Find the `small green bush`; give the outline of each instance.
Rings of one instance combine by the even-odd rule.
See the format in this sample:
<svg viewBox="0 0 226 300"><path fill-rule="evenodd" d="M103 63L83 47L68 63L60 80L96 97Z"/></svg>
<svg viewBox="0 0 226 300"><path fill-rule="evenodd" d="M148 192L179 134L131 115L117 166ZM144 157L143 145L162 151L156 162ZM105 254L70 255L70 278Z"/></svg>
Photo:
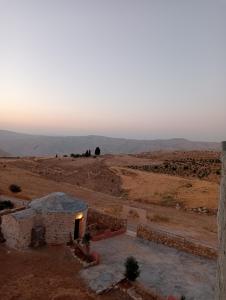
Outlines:
<svg viewBox="0 0 226 300"><path fill-rule="evenodd" d="M131 281L135 281L136 279L140 274L139 265L137 261L134 257L131 256L127 258L125 264L126 271L125 272L125 277L129 280Z"/></svg>

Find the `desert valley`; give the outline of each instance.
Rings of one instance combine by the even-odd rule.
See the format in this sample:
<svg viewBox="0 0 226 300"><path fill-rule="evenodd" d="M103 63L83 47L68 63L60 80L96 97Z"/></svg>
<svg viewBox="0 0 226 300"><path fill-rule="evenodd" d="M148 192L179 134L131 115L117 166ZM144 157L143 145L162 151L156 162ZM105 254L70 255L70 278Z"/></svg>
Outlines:
<svg viewBox="0 0 226 300"><path fill-rule="evenodd" d="M177 239L182 238L201 250L191 250L193 246L188 246L185 252L196 253L201 256L213 259L217 250L217 226L216 217L218 205L220 176L221 172L221 153L217 151L198 150L192 151L168 151L165 150L132 154L109 154L78 157L70 154L47 156L6 157L2 156L0 160L0 193L7 199L19 198L28 202L54 192L60 191L84 200L88 206L113 217L127 219L127 234L136 236L140 224L144 224L152 229L154 233L163 233L171 236L173 241L173 247L178 248ZM12 290L8 296L8 286L13 286L13 297L21 299L78 299L78 290L77 286L79 279L75 279L76 283L71 288L73 278L71 267L67 268L58 264L65 264L65 259L71 259L65 249L49 249L51 258L47 263L48 254L43 249L40 254L30 252L25 255L14 250L7 251L1 248L1 266L8 275L7 284L2 286L1 293L4 299L12 299ZM127 297L117 289L103 295L87 294L86 287L79 289L79 299L100 299L115 299ZM36 272L40 271L39 262L48 265L48 284L43 282L41 278L36 282ZM13 183L22 189L17 193L12 192L9 188ZM66 273L63 282L59 283L56 278L59 272ZM14 266L17 281L13 282L10 264ZM171 245L163 240L150 239L156 243ZM158 299L146 293L142 299ZM24 266L25 261L25 276L18 276ZM34 272L30 273L29 263L34 265ZM62 262L57 259L60 252L62 256ZM76 264L74 271L82 268ZM38 286L31 291L35 281ZM169 290L163 288L162 292L169 293ZM70 286L66 291L65 286Z"/></svg>
<svg viewBox="0 0 226 300"><path fill-rule="evenodd" d="M0 300L226 300L226 91L225 87L226 67L226 0L196 0L192 1L168 0L85 0L64 1L60 0L0 0Z"/></svg>

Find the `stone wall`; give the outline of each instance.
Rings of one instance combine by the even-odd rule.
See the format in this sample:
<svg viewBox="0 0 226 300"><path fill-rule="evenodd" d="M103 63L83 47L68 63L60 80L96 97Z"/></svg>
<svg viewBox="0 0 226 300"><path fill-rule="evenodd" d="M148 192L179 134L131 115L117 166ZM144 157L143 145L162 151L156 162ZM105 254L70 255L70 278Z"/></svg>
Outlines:
<svg viewBox="0 0 226 300"><path fill-rule="evenodd" d="M45 215L44 214L42 225L44 225L46 229L46 240L47 244L61 244L66 243L70 241L71 236L73 240L74 232L74 227L76 214L66 213L49 213ZM86 228L86 217L87 213L83 211L83 217L80 221L80 229L79 236L82 238L85 232Z"/></svg>
<svg viewBox="0 0 226 300"><path fill-rule="evenodd" d="M94 209L93 208L89 208L88 210L87 223L88 226L97 225L101 229L109 229L113 231L117 231L123 229L125 229L126 231L127 225L127 221L126 219L118 218L114 216L110 215Z"/></svg>
<svg viewBox="0 0 226 300"><path fill-rule="evenodd" d="M28 247L31 241L31 230L33 226L34 222L34 219L35 215L32 209L27 209L27 214L26 218L17 219L11 214L6 215L2 217L2 224L1 226L3 235L6 241L6 245L11 248L24 249Z"/></svg>
<svg viewBox="0 0 226 300"><path fill-rule="evenodd" d="M151 228L151 226L143 224L139 224L137 228L137 237L145 240L152 241L156 243L163 244L169 247L172 247L182 251L184 251L192 254L209 258L214 259L217 257L217 250L209 247L208 246L199 244L195 241L186 239L181 236L175 235L168 232L166 232L162 230L158 230Z"/></svg>
<svg viewBox="0 0 226 300"><path fill-rule="evenodd" d="M43 226L45 229L45 240L47 244L65 244L70 241L71 237L73 240L74 232L74 228L76 213L53 213L39 214L30 208L16 213L17 217L13 214L9 214L2 217L2 221L1 228L3 236L6 241L6 245L11 248L24 249L28 248L31 243L31 238L32 228L36 226ZM81 219L79 236L82 238L86 229L86 225L87 213L85 210L83 213L83 218Z"/></svg>
<svg viewBox="0 0 226 300"><path fill-rule="evenodd" d="M217 276L216 296L215 300L225 300L226 298L226 142L223 142L222 147L223 152L222 153L222 175L221 182L220 195L220 199L218 213L218 226L219 246L219 252Z"/></svg>

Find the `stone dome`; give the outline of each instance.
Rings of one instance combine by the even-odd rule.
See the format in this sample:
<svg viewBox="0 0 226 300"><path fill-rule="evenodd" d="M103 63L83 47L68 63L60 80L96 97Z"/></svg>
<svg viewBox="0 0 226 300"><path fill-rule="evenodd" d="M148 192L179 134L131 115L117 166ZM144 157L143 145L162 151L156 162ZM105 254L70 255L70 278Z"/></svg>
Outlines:
<svg viewBox="0 0 226 300"><path fill-rule="evenodd" d="M69 213L85 211L88 207L86 203L83 201L77 198L61 192L55 192L41 198L35 199L30 202L29 207L39 212L62 212Z"/></svg>

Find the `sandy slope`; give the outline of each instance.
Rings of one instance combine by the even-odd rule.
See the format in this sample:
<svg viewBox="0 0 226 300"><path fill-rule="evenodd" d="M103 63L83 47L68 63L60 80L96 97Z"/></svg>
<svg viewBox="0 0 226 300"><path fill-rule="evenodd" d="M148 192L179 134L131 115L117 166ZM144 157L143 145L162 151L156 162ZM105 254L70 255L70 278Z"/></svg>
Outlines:
<svg viewBox="0 0 226 300"><path fill-rule="evenodd" d="M187 179L179 177L162 174L159 174L128 169L121 167L111 167L122 180L122 187L127 193L129 199L141 202L142 203L154 203L166 206L175 206L177 202L189 208L199 207L203 206L209 208L217 208L218 200L218 194L219 186L217 183L196 179Z"/></svg>

